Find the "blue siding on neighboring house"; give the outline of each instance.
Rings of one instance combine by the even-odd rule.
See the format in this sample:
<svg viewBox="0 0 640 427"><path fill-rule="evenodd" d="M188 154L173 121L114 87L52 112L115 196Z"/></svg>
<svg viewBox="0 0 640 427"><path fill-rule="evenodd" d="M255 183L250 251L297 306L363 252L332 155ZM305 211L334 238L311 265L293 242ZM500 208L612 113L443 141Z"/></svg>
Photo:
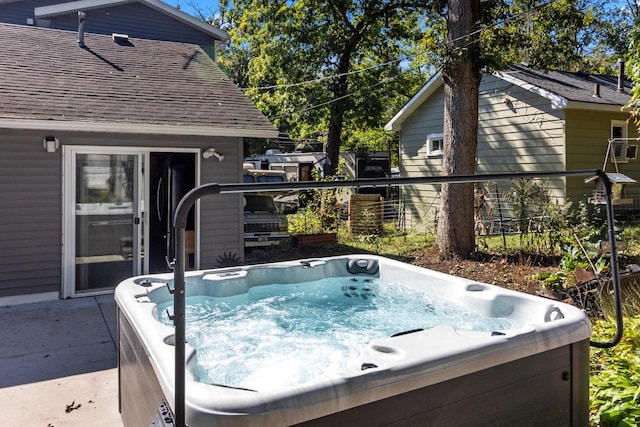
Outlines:
<svg viewBox="0 0 640 427"><path fill-rule="evenodd" d="M61 1L51 0L23 0L0 5L0 22L21 25L27 25L27 19L29 18L34 19L34 7L46 6L58 3Z"/></svg>
<svg viewBox="0 0 640 427"><path fill-rule="evenodd" d="M114 7L95 9L86 11L85 26L85 31L91 33L107 34L118 33L126 34L133 38L138 38L193 43L203 46L213 46L213 38L194 28L140 3L130 3ZM58 16L52 18L52 28L68 30L76 30L78 26L77 13Z"/></svg>
<svg viewBox="0 0 640 427"><path fill-rule="evenodd" d="M194 43L200 45L214 59L214 38L199 30L141 3L129 3L111 7L95 9L86 11L85 30L88 33L106 34L121 33L133 38ZM22 25L27 25L27 18L34 18L34 8L64 3L60 0L24 0L16 2L4 4L0 8L0 22ZM37 26L65 30L76 31L78 27L78 21L77 12L44 19L37 19Z"/></svg>

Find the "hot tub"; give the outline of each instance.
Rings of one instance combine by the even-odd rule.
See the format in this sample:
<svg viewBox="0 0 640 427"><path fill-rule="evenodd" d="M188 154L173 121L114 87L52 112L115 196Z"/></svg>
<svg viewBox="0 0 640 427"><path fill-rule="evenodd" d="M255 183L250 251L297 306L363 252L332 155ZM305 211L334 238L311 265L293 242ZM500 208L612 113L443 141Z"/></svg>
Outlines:
<svg viewBox="0 0 640 427"><path fill-rule="evenodd" d="M360 283L381 282L439 299L469 311L481 327L475 328L450 323L415 325L408 322L406 329L373 338L345 360L335 372L321 371L313 379L285 387L266 388L204 380L199 368L198 351L187 344L186 422L190 427L215 426L418 425L422 426L519 425L583 426L588 423L588 369L590 322L582 311L569 305L433 271L377 256L353 255L194 272L186 274L187 305L193 297L209 297L222 301L267 288L273 284L295 284L297 289L305 288L305 284L328 278L344 278L361 284L341 287L345 298L376 299L375 292ZM136 277L124 281L116 288L115 297L118 308L118 351L120 412L125 426L172 425L172 406L174 402L174 328L162 320L165 307L173 298L169 291L173 276L169 274ZM271 375L277 378L281 364L274 363ZM296 362L313 370L316 363ZM370 301L365 301L368 310L375 315Z"/></svg>

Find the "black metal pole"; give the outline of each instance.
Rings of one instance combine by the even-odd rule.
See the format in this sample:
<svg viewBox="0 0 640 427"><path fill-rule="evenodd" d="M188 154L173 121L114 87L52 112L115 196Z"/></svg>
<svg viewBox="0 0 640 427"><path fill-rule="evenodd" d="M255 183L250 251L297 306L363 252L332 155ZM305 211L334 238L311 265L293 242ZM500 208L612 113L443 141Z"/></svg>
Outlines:
<svg viewBox="0 0 640 427"><path fill-rule="evenodd" d="M553 172L508 173L500 174L439 176L404 178L380 178L334 181L288 182L274 183L238 183L222 184L214 183L201 185L188 192L180 201L174 215L174 231L176 238L175 245L177 258L174 269L174 296L175 356L174 413L177 427L186 427L185 398L185 371L186 367L185 352L186 339L185 334L185 298L186 300L184 273L185 264L184 247L184 235L189 211L198 199L206 195L240 193L263 191L282 191L306 189L351 187L355 188L402 185L481 182L512 179L598 175L605 183L607 198L607 214L611 244L611 267L614 272L613 276L618 326L618 332L615 339L608 343L590 343L594 346L613 346L618 342L622 334L622 320L619 290L619 278L617 272L617 257L615 247L615 233L613 227L613 210L611 202L611 185L605 173L599 170L584 170Z"/></svg>
<svg viewBox="0 0 640 427"><path fill-rule="evenodd" d="M610 268L612 275L612 284L614 295L616 326L616 333L614 337L611 341L602 343L600 342L590 341L590 345L597 348L609 348L614 346L621 340L623 333L622 300L619 277L618 260L616 244L614 221L614 215L612 199L612 184L605 172L601 171L597 171L597 175L603 183L605 190L605 197L608 228L608 236L610 244Z"/></svg>
<svg viewBox="0 0 640 427"><path fill-rule="evenodd" d="M186 418L185 407L186 383L185 378L186 373L185 369L186 319L186 299L184 258L185 258L184 252L185 248L184 243L185 227L175 227L175 250L176 258L174 266L174 315L175 337L175 357L176 361L175 370L175 415L177 420L182 420L182 424L178 424L184 427ZM179 360L182 365L177 365ZM177 396L181 396L180 400Z"/></svg>
<svg viewBox="0 0 640 427"><path fill-rule="evenodd" d="M500 227L503 243L503 245L506 252L507 249L506 235L505 233L503 221L502 211L501 209L500 196L497 183L495 184L496 192L496 198L498 206L499 215L500 221Z"/></svg>
<svg viewBox="0 0 640 427"><path fill-rule="evenodd" d="M216 183L205 186L198 187L192 190L183 197L177 206L173 221L174 225L175 247L176 258L174 268L174 288L173 292L174 300L175 353L174 408L175 419L177 427L186 427L186 412L185 408L186 386L186 356L185 352L186 336L186 300L185 277L185 232L189 210L199 198L206 194L219 194L219 187Z"/></svg>

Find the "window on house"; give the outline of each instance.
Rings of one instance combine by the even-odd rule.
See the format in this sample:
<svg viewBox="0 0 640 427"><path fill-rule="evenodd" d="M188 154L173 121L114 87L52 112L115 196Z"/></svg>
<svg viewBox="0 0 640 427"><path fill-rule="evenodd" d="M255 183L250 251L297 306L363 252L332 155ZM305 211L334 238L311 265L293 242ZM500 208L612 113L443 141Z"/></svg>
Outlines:
<svg viewBox="0 0 640 427"><path fill-rule="evenodd" d="M429 134L427 137L426 146L427 156L439 156L443 154L443 147L444 141L442 132L435 134Z"/></svg>
<svg viewBox="0 0 640 427"><path fill-rule="evenodd" d="M609 157L611 162L627 162L628 159L627 154L627 125L626 121L611 121L610 155Z"/></svg>

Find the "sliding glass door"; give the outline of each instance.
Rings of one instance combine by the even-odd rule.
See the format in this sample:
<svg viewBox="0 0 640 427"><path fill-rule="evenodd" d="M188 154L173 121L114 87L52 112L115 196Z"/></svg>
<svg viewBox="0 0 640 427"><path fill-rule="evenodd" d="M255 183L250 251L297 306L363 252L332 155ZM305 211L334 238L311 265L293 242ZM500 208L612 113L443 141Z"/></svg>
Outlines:
<svg viewBox="0 0 640 427"><path fill-rule="evenodd" d="M172 217L178 202L186 192L197 185L198 167L196 150L170 150L164 151L110 147L65 146L64 154L64 256L62 296L66 298L111 292L119 282L132 276L149 273L169 272L173 256ZM195 237L195 215L193 211L189 216L188 233ZM194 237L189 260L192 267L198 263Z"/></svg>
<svg viewBox="0 0 640 427"><path fill-rule="evenodd" d="M142 190L144 153L109 152L70 150L67 171L72 174L69 180L65 202L66 206L65 237L66 247L65 256L66 269L65 280L68 284L65 291L67 297L109 291L122 280L141 273L142 250L142 240L143 194Z"/></svg>

